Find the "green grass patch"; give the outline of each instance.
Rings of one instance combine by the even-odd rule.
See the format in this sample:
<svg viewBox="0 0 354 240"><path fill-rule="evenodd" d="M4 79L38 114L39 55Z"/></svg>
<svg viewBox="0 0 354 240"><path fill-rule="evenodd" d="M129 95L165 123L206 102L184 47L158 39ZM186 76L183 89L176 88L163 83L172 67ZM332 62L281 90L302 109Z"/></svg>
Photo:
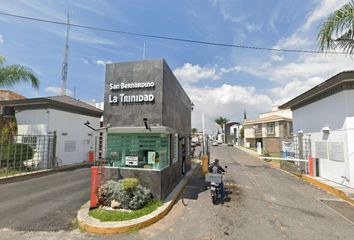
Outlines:
<svg viewBox="0 0 354 240"><path fill-rule="evenodd" d="M103 222L110 221L122 221L129 220L141 217L145 215L149 214L154 211L163 204L161 201L154 200L149 202L146 206L142 208L137 210L133 210L132 212L110 211L109 210L97 209L91 210L89 213L90 216L95 218Z"/></svg>
<svg viewBox="0 0 354 240"><path fill-rule="evenodd" d="M253 147L247 148L246 146L246 148L255 152L257 152L257 148Z"/></svg>
<svg viewBox="0 0 354 240"><path fill-rule="evenodd" d="M279 152L275 152L273 153L268 153L272 156L271 157L281 158L281 153Z"/></svg>
<svg viewBox="0 0 354 240"><path fill-rule="evenodd" d="M20 170L22 171L18 170L12 170L0 169L0 177L9 177L17 175L25 174L31 172L31 170L29 167L27 170L25 169ZM34 168L33 171L36 171ZM24 166L23 168L25 168Z"/></svg>
<svg viewBox="0 0 354 240"><path fill-rule="evenodd" d="M13 170L7 170L9 171L4 170L0 170L0 177L12 176L23 173L25 171Z"/></svg>

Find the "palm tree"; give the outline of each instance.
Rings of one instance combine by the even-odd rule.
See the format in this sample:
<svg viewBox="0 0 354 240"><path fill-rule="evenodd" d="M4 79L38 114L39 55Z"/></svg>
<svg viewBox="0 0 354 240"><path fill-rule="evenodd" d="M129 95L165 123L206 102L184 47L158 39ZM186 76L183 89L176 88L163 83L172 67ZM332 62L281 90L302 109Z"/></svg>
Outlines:
<svg viewBox="0 0 354 240"><path fill-rule="evenodd" d="M5 61L5 57L0 56L0 87L10 87L22 81L31 83L33 88L38 89L39 87L39 81L33 72L28 68L21 65L16 64L4 66Z"/></svg>
<svg viewBox="0 0 354 240"><path fill-rule="evenodd" d="M229 120L229 119L221 117L220 117L216 119L215 118L215 123L216 123L222 128L224 124L226 124Z"/></svg>
<svg viewBox="0 0 354 240"><path fill-rule="evenodd" d="M218 118L214 120L216 124L217 124L221 127L223 135L224 133L224 126L229 120L229 119L221 117Z"/></svg>
<svg viewBox="0 0 354 240"><path fill-rule="evenodd" d="M322 25L318 34L317 39L319 43L321 51L337 49L337 47L341 49L348 54L353 54L354 48L354 0L350 0L350 1L337 10L332 13L326 20Z"/></svg>
<svg viewBox="0 0 354 240"><path fill-rule="evenodd" d="M0 55L0 87L10 87L22 81L31 83L33 88L38 89L39 87L39 81L35 75L31 70L26 67L16 64L4 66L5 58ZM1 139L10 139L10 137L15 135L17 131L17 123L15 117L10 119L5 119L1 125L0 128L1 129L0 134Z"/></svg>

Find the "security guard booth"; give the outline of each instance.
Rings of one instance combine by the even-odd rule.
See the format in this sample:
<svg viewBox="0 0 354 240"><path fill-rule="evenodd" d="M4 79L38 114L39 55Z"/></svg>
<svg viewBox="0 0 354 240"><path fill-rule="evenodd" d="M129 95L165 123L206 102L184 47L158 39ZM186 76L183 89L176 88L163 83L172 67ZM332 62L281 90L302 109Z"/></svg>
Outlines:
<svg viewBox="0 0 354 240"><path fill-rule="evenodd" d="M106 64L105 89L104 124L109 126L106 134L105 145L106 166L104 173L104 180L112 179L116 180L127 177L137 177L143 186L148 187L156 199L165 199L167 196L190 169L191 165L189 154L190 144L191 120L192 103L182 87L165 61L161 59L132 62Z"/></svg>

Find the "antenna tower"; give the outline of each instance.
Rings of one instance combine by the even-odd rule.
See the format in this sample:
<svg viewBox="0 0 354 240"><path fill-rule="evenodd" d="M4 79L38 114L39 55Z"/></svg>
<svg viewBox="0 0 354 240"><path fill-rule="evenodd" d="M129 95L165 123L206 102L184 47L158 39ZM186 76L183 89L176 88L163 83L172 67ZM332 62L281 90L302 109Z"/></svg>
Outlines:
<svg viewBox="0 0 354 240"><path fill-rule="evenodd" d="M67 81L68 62L69 43L70 22L71 18L70 14L70 10L68 10L67 19L67 29L66 40L64 56L64 61L62 66L62 70L61 87L61 94L62 96L66 95Z"/></svg>

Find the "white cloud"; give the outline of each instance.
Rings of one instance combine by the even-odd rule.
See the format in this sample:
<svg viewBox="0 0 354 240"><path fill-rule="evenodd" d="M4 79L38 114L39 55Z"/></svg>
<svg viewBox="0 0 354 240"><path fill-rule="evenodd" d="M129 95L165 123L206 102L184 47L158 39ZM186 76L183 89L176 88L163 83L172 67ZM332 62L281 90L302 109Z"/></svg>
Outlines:
<svg viewBox="0 0 354 240"><path fill-rule="evenodd" d="M301 94L305 92L324 81L324 79L319 77L313 77L308 79L291 81L285 84L284 86L271 89L270 92L275 100L275 104L282 104Z"/></svg>
<svg viewBox="0 0 354 240"><path fill-rule="evenodd" d="M203 67L199 65L198 64L194 65L190 63L185 63L182 67L178 68L173 71L177 78L178 79L183 83L195 83L201 80L206 79L218 80L219 79L225 74L233 72L237 72L241 70L239 66L236 66L228 68L220 68L216 66L210 67Z"/></svg>
<svg viewBox="0 0 354 240"><path fill-rule="evenodd" d="M278 62L280 62L284 60L284 57L279 55L273 54L271 57L272 60Z"/></svg>
<svg viewBox="0 0 354 240"><path fill-rule="evenodd" d="M186 63L180 68L178 68L173 71L177 78L178 79L183 82L193 83L197 82L202 79L211 79L215 80L219 79L215 68L213 67L210 68L206 67L202 67L198 65L194 65L190 63Z"/></svg>
<svg viewBox="0 0 354 240"><path fill-rule="evenodd" d="M239 9L240 9L242 4L236 1L218 0L210 0L210 2L215 8L219 9L219 10L225 21L229 21L235 23L242 23L242 25L246 27L247 32L251 33L259 31L261 28L261 26L254 24L249 23L248 20L252 17L248 16L241 15Z"/></svg>
<svg viewBox="0 0 354 240"><path fill-rule="evenodd" d="M0 34L0 44L3 44L4 43L4 39L3 35Z"/></svg>
<svg viewBox="0 0 354 240"><path fill-rule="evenodd" d="M2 11L6 12L10 12L14 14L26 15L31 16L40 16L44 18L57 21L66 22L67 16L66 14L67 10L67 5L62 3L59 1L55 1L55 3L52 1L22 0L20 2L10 1L1 1L1 7ZM95 45L99 45L116 46L116 43L110 39L106 38L100 37L91 31L87 30L81 29L76 28L71 30L70 35L70 41L75 41ZM58 36L62 37L66 37L66 30L61 26L57 26L53 25L49 28L44 24L33 24L38 28L50 32ZM11 24L11 18L1 18L0 21L9 21ZM79 24L81 23L75 22L75 12L72 17L75 23Z"/></svg>
<svg viewBox="0 0 354 240"><path fill-rule="evenodd" d="M237 66L233 66L235 67L225 68L220 68L220 72L219 75L221 75L225 73L236 72L237 72L241 71L241 67Z"/></svg>
<svg viewBox="0 0 354 240"><path fill-rule="evenodd" d="M108 60L109 61L107 61L98 59L95 61L95 64L105 66L107 64L109 64L113 62Z"/></svg>
<svg viewBox="0 0 354 240"><path fill-rule="evenodd" d="M112 46L116 46L116 43L113 41L109 39L98 37L93 34L83 30L76 30L74 33L73 30L70 34L70 38L69 40L95 45L97 44L102 45ZM55 33L62 36L66 36L66 31L65 33L62 31L52 31Z"/></svg>
<svg viewBox="0 0 354 240"><path fill-rule="evenodd" d="M261 71L259 71L259 66L257 65L249 67L242 67L243 70L251 74L281 83L286 83L290 81L299 80L305 80L314 77L319 77L324 79L336 74L339 72L353 69L354 63L353 59L347 56L343 55L335 55L327 54L329 55L319 54L301 54L297 59L292 62L285 63L280 65L269 65Z"/></svg>
<svg viewBox="0 0 354 240"><path fill-rule="evenodd" d="M247 23L246 26L247 31L251 33L259 31L261 28L260 26L253 24L251 24Z"/></svg>
<svg viewBox="0 0 354 240"><path fill-rule="evenodd" d="M221 86L216 88L204 87L200 88L188 86L185 86L186 91L195 105L192 117L192 126L201 129L201 117L204 113L206 129L210 132L217 129L217 127L214 122L215 118L222 116L234 121L242 121L243 117L243 110L247 111L248 116L253 117L257 117L259 112L269 111L272 105L272 100L266 95L257 93L256 87L246 87L234 85L224 84Z"/></svg>
<svg viewBox="0 0 354 240"><path fill-rule="evenodd" d="M89 61L88 60L84 58L80 58L81 61L86 64L89 65Z"/></svg>
<svg viewBox="0 0 354 240"><path fill-rule="evenodd" d="M310 14L305 23L301 29L305 31L309 29L313 24L319 20L320 20L327 16L335 10L339 8L343 5L349 1L347 0L322 0L320 6L315 8L315 10Z"/></svg>
<svg viewBox="0 0 354 240"><path fill-rule="evenodd" d="M291 62L284 63L277 61L264 63L260 66L255 64L254 66L250 67L243 66L242 70L258 77L272 81L277 82L279 86L269 90L269 96L277 103L283 103L297 96L342 71L353 70L354 63L353 59L345 55L301 54L298 58Z"/></svg>
<svg viewBox="0 0 354 240"><path fill-rule="evenodd" d="M312 41L301 35L297 33L295 33L289 37L285 38L281 38L278 42L274 47L274 48L287 49L291 48L302 49L305 47L308 47L312 45L313 41Z"/></svg>
<svg viewBox="0 0 354 240"><path fill-rule="evenodd" d="M50 86L44 89L46 90L43 91L56 95L60 95L61 93L61 88L52 86ZM67 95L71 96L73 95L72 91L71 91L67 89L66 90Z"/></svg>
<svg viewBox="0 0 354 240"><path fill-rule="evenodd" d="M103 16L105 15L104 13L93 8L89 7L86 5L81 4L77 3L76 3L72 5L76 6L74 7L80 8L93 13Z"/></svg>

